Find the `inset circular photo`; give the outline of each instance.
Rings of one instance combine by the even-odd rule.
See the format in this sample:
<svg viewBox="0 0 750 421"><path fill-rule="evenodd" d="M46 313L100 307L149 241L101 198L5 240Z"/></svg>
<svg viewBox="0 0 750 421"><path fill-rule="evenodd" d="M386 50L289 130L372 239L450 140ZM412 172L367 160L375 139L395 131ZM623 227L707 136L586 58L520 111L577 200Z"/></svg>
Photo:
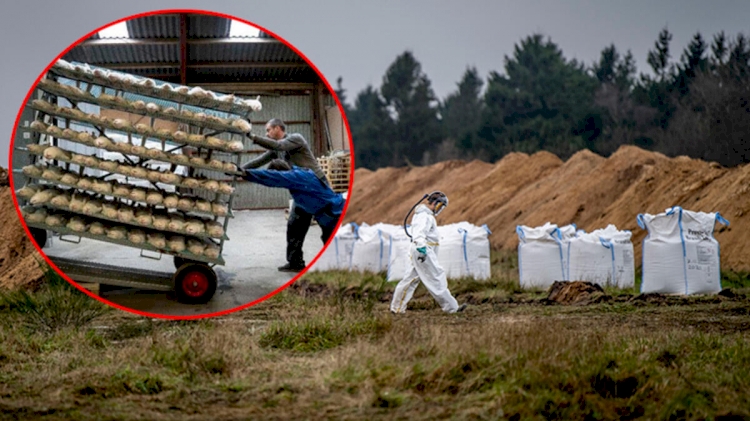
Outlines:
<svg viewBox="0 0 750 421"><path fill-rule="evenodd" d="M252 23L216 13L192 10L167 10L129 17L97 29L72 45L43 70L21 106L13 134L10 161L10 180L21 221L47 262L63 276L91 296L124 310L154 317L182 319L220 315L256 304L283 289L299 277L322 253L345 211L353 171L352 146L346 115L332 87L310 61L278 35Z"/></svg>

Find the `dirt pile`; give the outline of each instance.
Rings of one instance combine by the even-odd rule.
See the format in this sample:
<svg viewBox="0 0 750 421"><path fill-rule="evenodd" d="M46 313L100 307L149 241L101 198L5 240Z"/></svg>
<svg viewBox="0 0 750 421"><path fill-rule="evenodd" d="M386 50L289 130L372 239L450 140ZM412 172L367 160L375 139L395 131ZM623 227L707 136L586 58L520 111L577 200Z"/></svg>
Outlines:
<svg viewBox="0 0 750 421"><path fill-rule="evenodd" d="M27 236L18 218L14 205L10 188L6 186L0 186L0 216L3 222L0 232L0 289L4 290L21 288L34 289L39 285L43 275L39 262L43 262L43 258L39 254Z"/></svg>
<svg viewBox="0 0 750 421"><path fill-rule="evenodd" d="M603 290L598 284L594 284L589 282L577 281L568 282L556 281L550 286L547 300L554 303L570 305L586 305L595 303L607 298Z"/></svg>
<svg viewBox="0 0 750 421"><path fill-rule="evenodd" d="M719 212L732 223L727 229L717 225L715 236L721 245L722 268L750 271L750 242L747 237L750 225L750 164L727 169L717 164L683 157L672 158L631 146L623 146L607 159L585 150L577 153L566 162L544 151L531 155L514 153L493 164L476 161L448 161L425 167L380 169L372 171L358 169L355 173L351 202L344 222L401 224L408 209L427 192L440 189L450 197L450 207L439 218L440 225L466 220L477 225L486 224L494 233L489 237L494 248L514 249L519 242L514 228L518 225L539 226L549 221L561 225L572 223L589 232L613 223L620 229L632 231L636 263L640 264L641 242L648 232L637 227L636 216L640 213L658 214L674 204L693 211Z"/></svg>

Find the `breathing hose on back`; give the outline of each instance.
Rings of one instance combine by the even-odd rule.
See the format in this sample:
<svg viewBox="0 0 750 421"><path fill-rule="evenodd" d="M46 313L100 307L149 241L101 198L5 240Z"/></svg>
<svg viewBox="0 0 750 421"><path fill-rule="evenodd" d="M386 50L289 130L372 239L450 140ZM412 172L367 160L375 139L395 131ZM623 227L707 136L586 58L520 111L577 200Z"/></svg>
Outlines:
<svg viewBox="0 0 750 421"><path fill-rule="evenodd" d="M410 239L414 239L413 238L409 233L406 227L407 226L407 222L410 215L417 206L425 199L429 196L429 194L425 194L419 201L414 204L407 214L404 220L403 226L406 234Z"/></svg>

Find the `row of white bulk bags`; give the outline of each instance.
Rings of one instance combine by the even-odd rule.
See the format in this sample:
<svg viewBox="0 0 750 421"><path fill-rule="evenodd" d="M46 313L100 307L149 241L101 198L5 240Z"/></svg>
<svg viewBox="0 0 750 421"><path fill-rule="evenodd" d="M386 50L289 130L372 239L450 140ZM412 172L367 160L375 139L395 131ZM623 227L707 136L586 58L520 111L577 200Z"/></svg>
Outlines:
<svg viewBox="0 0 750 421"><path fill-rule="evenodd" d="M548 222L539 227L530 227L522 225L517 226L516 231L519 238L518 253L518 262L520 283L522 288L547 288L555 281L561 281L566 280L567 266L567 242L575 233L576 227L572 224L561 228Z"/></svg>
<svg viewBox="0 0 750 421"><path fill-rule="evenodd" d="M574 237L569 239L566 243L569 266L565 280L572 281L586 281L598 284L602 286L612 286L622 288L634 287L635 271L633 255L633 246L630 231L619 231L615 226L610 224L606 228L596 230L590 233L578 231Z"/></svg>
<svg viewBox="0 0 750 421"><path fill-rule="evenodd" d="M358 225L354 223L340 225L338 229L333 235L329 246L310 269L312 271L325 271L342 269L347 270L351 267L352 251L357 238Z"/></svg>
<svg viewBox="0 0 750 421"><path fill-rule="evenodd" d="M486 225L478 226L464 221L438 227L439 243L437 255L438 261L445 271L448 279L454 279L466 277L477 279L490 279L490 249L489 236L491 232ZM405 274L409 267L409 256L411 240L406 234L402 226L391 225L389 229L381 226L381 232L388 232L390 236L390 257L387 269L387 281L400 281Z"/></svg>
<svg viewBox="0 0 750 421"><path fill-rule="evenodd" d="M388 281L400 280L408 268L411 239L406 235L403 226L379 223L371 226L365 223L360 226L352 223L340 226L331 243L311 269L319 271L340 269L345 270L379 272L386 271ZM490 246L488 237L491 233L486 225L479 227L466 222L437 227L441 242L438 248L438 260L445 270L448 278L472 277L476 279L488 279L490 275Z"/></svg>
<svg viewBox="0 0 750 421"><path fill-rule="evenodd" d="M606 286L630 287L634 286L634 273L633 248L630 238L632 234L628 231L620 231L613 225L588 233L576 229L575 224L560 227L548 222L542 226L533 228L521 225L515 229L519 238L519 271L520 285L524 288L546 288L556 281L583 280Z"/></svg>
<svg viewBox="0 0 750 421"><path fill-rule="evenodd" d="M676 206L656 215L640 214L636 218L641 227L649 231L642 245L643 256L642 267L643 279L641 287L641 293L686 294L709 294L721 292L720 275L720 257L719 242L712 236L716 222L729 225L728 221L717 212L710 213L689 211Z"/></svg>

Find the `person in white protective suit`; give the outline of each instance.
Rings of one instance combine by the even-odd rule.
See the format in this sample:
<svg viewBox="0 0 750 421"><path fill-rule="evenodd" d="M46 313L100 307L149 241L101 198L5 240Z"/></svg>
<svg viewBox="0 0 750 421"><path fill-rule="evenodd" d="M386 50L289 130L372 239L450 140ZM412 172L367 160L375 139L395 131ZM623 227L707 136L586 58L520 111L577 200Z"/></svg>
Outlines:
<svg viewBox="0 0 750 421"><path fill-rule="evenodd" d="M441 192L434 192L421 199L428 199L427 204L418 204L412 219L412 241L409 251L409 259L410 264L403 278L396 286L390 308L392 313L405 313L407 305L421 281L440 306L443 311L449 313L461 312L466 308L466 304L459 305L448 289L446 274L444 270L440 265L437 258L439 239L435 217L448 205L448 197Z"/></svg>

